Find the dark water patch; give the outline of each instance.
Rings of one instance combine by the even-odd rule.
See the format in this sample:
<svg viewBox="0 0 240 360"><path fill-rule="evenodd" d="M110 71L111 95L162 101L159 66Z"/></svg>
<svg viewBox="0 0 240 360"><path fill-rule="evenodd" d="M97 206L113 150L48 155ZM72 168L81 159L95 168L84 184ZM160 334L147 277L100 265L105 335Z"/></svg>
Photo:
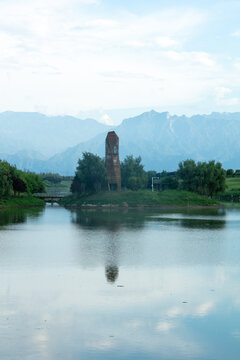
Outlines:
<svg viewBox="0 0 240 360"><path fill-rule="evenodd" d="M36 219L43 214L44 209L39 207L31 207L33 208L15 209L11 209L1 210L0 217L0 227L2 227L11 224L17 224L26 222L29 219Z"/></svg>

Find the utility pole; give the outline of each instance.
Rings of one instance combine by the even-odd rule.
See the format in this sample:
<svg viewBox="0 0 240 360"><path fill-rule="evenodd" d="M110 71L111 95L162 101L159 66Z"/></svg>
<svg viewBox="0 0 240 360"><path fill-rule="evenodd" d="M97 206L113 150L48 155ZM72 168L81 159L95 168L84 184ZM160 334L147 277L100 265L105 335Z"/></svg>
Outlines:
<svg viewBox="0 0 240 360"><path fill-rule="evenodd" d="M152 193L154 190L154 181L153 183L154 179L158 179L159 181L159 177L152 177Z"/></svg>

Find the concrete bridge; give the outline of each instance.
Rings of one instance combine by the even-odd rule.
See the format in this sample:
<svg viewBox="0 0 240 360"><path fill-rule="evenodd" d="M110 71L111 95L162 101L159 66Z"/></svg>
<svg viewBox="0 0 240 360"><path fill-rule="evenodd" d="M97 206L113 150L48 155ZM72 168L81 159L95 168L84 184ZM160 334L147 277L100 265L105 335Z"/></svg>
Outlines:
<svg viewBox="0 0 240 360"><path fill-rule="evenodd" d="M58 203L60 199L61 199L67 196L71 195L71 193L34 193L36 194L32 194L36 197L43 200L47 203L52 203L56 202Z"/></svg>

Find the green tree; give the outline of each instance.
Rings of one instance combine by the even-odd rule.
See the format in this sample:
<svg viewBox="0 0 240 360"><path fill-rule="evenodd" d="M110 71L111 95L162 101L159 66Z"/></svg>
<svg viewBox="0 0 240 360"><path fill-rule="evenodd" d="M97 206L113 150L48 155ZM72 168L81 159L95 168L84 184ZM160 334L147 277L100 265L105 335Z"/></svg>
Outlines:
<svg viewBox="0 0 240 360"><path fill-rule="evenodd" d="M19 177L13 177L12 182L13 189L14 193L15 196L16 194L17 193L22 193L26 192L27 188L26 183Z"/></svg>
<svg viewBox="0 0 240 360"><path fill-rule="evenodd" d="M62 176L57 173L42 173L38 175L44 180L46 180L54 184L60 183L64 178L64 176Z"/></svg>
<svg viewBox="0 0 240 360"><path fill-rule="evenodd" d="M148 180L148 177L141 162L141 158L140 156L135 158L131 155L125 158L123 162L121 162L121 173L122 187L130 189L135 190L148 187L147 186Z"/></svg>
<svg viewBox="0 0 240 360"><path fill-rule="evenodd" d="M8 162L0 160L0 196L9 196L12 190L12 176L14 172L13 168L12 168Z"/></svg>
<svg viewBox="0 0 240 360"><path fill-rule="evenodd" d="M215 161L209 161L207 164L207 178L208 188L206 192L206 195L208 195L212 197L219 192L221 192L225 191L226 187L226 173L224 169L222 168L222 164L219 162L215 163Z"/></svg>
<svg viewBox="0 0 240 360"><path fill-rule="evenodd" d="M175 189L177 189L179 185L178 181L176 177L177 176L166 176L161 179L160 178L159 184L160 190Z"/></svg>
<svg viewBox="0 0 240 360"><path fill-rule="evenodd" d="M197 177L196 164L194 160L186 160L184 161L179 163L178 176L181 180L181 187L186 190L196 192L197 190L197 184L198 180Z"/></svg>
<svg viewBox="0 0 240 360"><path fill-rule="evenodd" d="M234 170L232 169L228 169L226 172L227 177L231 177L234 176Z"/></svg>
<svg viewBox="0 0 240 360"><path fill-rule="evenodd" d="M104 160L100 158L100 157L89 152L84 152L82 158L83 159L79 159L78 164L75 175L71 187L71 191L75 193L92 192L98 192L106 189L107 185L107 178L106 173L105 164Z"/></svg>
<svg viewBox="0 0 240 360"><path fill-rule="evenodd" d="M26 183L26 188L28 193L38 193L45 192L45 187L43 179L38 175L34 173L30 172L26 172L20 171L18 170L19 177Z"/></svg>
<svg viewBox="0 0 240 360"><path fill-rule="evenodd" d="M0 196L5 196L5 197L9 196L13 193L20 192L24 192L26 191L30 193L38 192L42 192L45 190L43 180L37 174L18 170L15 166L11 166L8 162L0 160Z"/></svg>
<svg viewBox="0 0 240 360"><path fill-rule="evenodd" d="M209 196L211 197L217 193L225 190L226 186L226 172L222 167L221 163L213 161L205 162L199 162L196 164L194 160L186 160L179 163L178 176L181 182L181 187L186 190L196 192L200 194Z"/></svg>

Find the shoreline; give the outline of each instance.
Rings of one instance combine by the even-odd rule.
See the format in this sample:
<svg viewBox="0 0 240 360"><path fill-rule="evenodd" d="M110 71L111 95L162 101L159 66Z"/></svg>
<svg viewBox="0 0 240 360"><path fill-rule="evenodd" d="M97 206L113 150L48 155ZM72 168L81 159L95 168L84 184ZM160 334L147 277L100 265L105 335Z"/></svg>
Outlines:
<svg viewBox="0 0 240 360"><path fill-rule="evenodd" d="M89 204L80 205L72 204L73 205L68 205L62 206L68 209L83 209L112 210L146 210L152 209L155 210L166 210L197 209L217 209L224 208L224 204L216 205L189 205L184 206L172 205L145 205L129 206L125 206L110 204L101 205Z"/></svg>
<svg viewBox="0 0 240 360"><path fill-rule="evenodd" d="M43 207L45 206L45 202L40 199L32 196L13 197L4 198L0 199L0 210L10 209L19 208L26 208L39 207Z"/></svg>
<svg viewBox="0 0 240 360"><path fill-rule="evenodd" d="M14 205L4 206L0 205L0 212L1 210L14 209L28 208L32 207L30 208L35 207L43 207L46 205L44 204L31 204L27 205Z"/></svg>
<svg viewBox="0 0 240 360"><path fill-rule="evenodd" d="M201 209L220 208L224 205L215 199L211 199L198 194L180 190L165 190L161 192L152 192L149 190L144 190L132 191L126 190L128 191L116 192L104 192L93 194L87 194L82 196L72 195L62 199L59 204L67 208L94 209L149 209Z"/></svg>

